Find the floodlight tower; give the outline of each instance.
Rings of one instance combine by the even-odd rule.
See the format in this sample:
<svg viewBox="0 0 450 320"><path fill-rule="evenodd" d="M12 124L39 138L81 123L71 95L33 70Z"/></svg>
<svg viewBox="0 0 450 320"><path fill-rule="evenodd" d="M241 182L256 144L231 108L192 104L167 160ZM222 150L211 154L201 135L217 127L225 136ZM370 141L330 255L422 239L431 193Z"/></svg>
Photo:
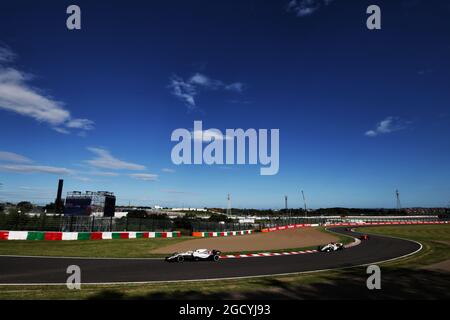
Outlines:
<svg viewBox="0 0 450 320"><path fill-rule="evenodd" d="M304 204L305 216L306 218L307 212L307 208L306 201L305 197L304 192L302 189L301 192Z"/></svg>
<svg viewBox="0 0 450 320"><path fill-rule="evenodd" d="M396 200L397 210L399 210L400 212L401 208L400 195L400 194L398 189L397 188L395 192L396 196Z"/></svg>
<svg viewBox="0 0 450 320"><path fill-rule="evenodd" d="M231 214L231 198L229 193L227 196L227 215L230 216Z"/></svg>

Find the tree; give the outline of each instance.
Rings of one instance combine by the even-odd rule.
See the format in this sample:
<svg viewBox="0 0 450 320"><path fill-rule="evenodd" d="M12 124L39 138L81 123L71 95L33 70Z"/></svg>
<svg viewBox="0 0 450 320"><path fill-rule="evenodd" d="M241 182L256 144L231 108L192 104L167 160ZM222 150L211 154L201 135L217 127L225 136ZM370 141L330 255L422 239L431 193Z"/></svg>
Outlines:
<svg viewBox="0 0 450 320"><path fill-rule="evenodd" d="M16 209L12 208L10 209L9 210L9 218L11 222L10 228L8 229L15 230L23 230L23 228L27 223L29 219L29 217L22 211L17 208Z"/></svg>
<svg viewBox="0 0 450 320"><path fill-rule="evenodd" d="M33 208L33 206L30 202L26 201L22 201L17 204L17 209L21 211L21 213L26 213L30 212Z"/></svg>
<svg viewBox="0 0 450 320"><path fill-rule="evenodd" d="M56 207L55 203L52 202L45 205L44 209L46 213L55 213L56 209Z"/></svg>
<svg viewBox="0 0 450 320"><path fill-rule="evenodd" d="M157 220L169 220L169 216L168 218L167 214L156 214L152 213L154 214L148 214L148 216L146 216L150 219Z"/></svg>
<svg viewBox="0 0 450 320"><path fill-rule="evenodd" d="M225 222L229 222L230 220L226 215L222 214L217 214L215 213L211 215L208 220L211 222L221 222L221 221Z"/></svg>
<svg viewBox="0 0 450 320"><path fill-rule="evenodd" d="M175 229L180 229L191 230L192 228L192 221L194 220L186 216L182 216L184 217L178 217L173 220L173 225Z"/></svg>
<svg viewBox="0 0 450 320"><path fill-rule="evenodd" d="M147 212L144 210L132 210L128 212L127 217L130 218L146 218L147 216Z"/></svg>

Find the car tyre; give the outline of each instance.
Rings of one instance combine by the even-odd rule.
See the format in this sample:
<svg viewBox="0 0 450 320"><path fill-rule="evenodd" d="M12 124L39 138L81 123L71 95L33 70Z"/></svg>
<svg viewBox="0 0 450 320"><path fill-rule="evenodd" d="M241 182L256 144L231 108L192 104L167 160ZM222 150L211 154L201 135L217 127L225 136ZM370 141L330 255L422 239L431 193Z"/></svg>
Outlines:
<svg viewBox="0 0 450 320"><path fill-rule="evenodd" d="M177 262L181 263L184 262L184 257L182 256L178 256L177 258Z"/></svg>
<svg viewBox="0 0 450 320"><path fill-rule="evenodd" d="M220 258L220 256L218 255L214 255L213 257L213 261L216 262L218 262Z"/></svg>

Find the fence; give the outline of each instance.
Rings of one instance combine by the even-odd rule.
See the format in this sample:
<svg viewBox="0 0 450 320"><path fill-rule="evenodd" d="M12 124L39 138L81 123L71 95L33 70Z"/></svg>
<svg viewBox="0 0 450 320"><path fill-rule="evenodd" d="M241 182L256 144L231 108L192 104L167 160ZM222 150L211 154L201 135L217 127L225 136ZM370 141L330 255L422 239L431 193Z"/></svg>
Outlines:
<svg viewBox="0 0 450 320"><path fill-rule="evenodd" d="M270 228L280 226L295 224L321 224L325 223L326 219L327 218L317 217L309 217L311 218L305 217L280 217L276 218L272 218L259 221L259 225L261 229Z"/></svg>
<svg viewBox="0 0 450 320"><path fill-rule="evenodd" d="M23 214L0 214L0 230L36 231L52 231L75 232L92 232L129 231L173 231L173 224L171 220L140 218L131 218L125 217L121 218L85 216L50 216L44 215L34 216L30 216Z"/></svg>
<svg viewBox="0 0 450 320"><path fill-rule="evenodd" d="M257 229L259 224L239 223L221 223L217 222L199 221L191 221L191 227L192 231L196 232L197 231L212 232L235 231L246 230Z"/></svg>
<svg viewBox="0 0 450 320"><path fill-rule="evenodd" d="M412 217L370 217L358 216L342 218L336 217L279 217L260 220L253 224L249 223L223 223L207 221L192 220L174 221L167 219L135 218L131 218L125 217L121 218L105 217L83 216L57 216L39 215L31 216L24 214L3 214L0 214L0 230L35 231L91 232L132 231L165 231L182 230L187 234L193 231L206 232L238 231L242 230L261 229L293 224L319 224L347 222L397 222L406 221L427 222L449 220L449 216L443 217L422 217L418 216Z"/></svg>
<svg viewBox="0 0 450 320"><path fill-rule="evenodd" d="M422 216L406 217L384 217L382 216L378 217L352 216L342 218L344 217L280 217L267 219L258 221L258 223L261 229L293 224L318 224L322 225L328 223L341 223L345 222L347 223L364 222L368 223L379 222L403 222L407 221L414 222L424 222L449 221L449 216L440 218L436 216L420 217Z"/></svg>

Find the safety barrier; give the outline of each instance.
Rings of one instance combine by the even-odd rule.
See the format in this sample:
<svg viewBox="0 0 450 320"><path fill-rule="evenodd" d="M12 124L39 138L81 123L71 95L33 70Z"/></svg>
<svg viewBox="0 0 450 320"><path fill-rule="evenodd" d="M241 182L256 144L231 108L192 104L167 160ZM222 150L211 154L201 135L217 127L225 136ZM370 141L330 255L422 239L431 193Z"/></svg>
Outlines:
<svg viewBox="0 0 450 320"><path fill-rule="evenodd" d="M450 222L448 221L399 221L396 221L392 222L366 222L348 223L344 222L340 223L333 223L325 224L323 225L329 227L338 226L364 226L385 225L420 225L441 224L447 224Z"/></svg>
<svg viewBox="0 0 450 320"><path fill-rule="evenodd" d="M316 227L320 225L318 224L290 224L292 225L279 226L268 228L261 229L261 232L271 232L281 230L293 229L297 228L308 227Z"/></svg>
<svg viewBox="0 0 450 320"><path fill-rule="evenodd" d="M255 231L253 230L242 230L240 231L233 231L213 232L194 232L193 231L192 236L197 237L225 237L230 236L247 235L251 234Z"/></svg>
<svg viewBox="0 0 450 320"><path fill-rule="evenodd" d="M316 227L322 225L327 227L342 226L361 226L384 225L416 225L439 224L448 224L449 221L396 221L392 222L348 222L336 223L314 224L294 224L261 229L261 232L271 232L280 230L284 230L297 228L308 227Z"/></svg>
<svg viewBox="0 0 450 320"><path fill-rule="evenodd" d="M180 237L181 235L180 231L166 232L50 232L28 231L0 231L0 240L45 240L49 241L70 240L98 240L121 239L153 238L165 238Z"/></svg>

